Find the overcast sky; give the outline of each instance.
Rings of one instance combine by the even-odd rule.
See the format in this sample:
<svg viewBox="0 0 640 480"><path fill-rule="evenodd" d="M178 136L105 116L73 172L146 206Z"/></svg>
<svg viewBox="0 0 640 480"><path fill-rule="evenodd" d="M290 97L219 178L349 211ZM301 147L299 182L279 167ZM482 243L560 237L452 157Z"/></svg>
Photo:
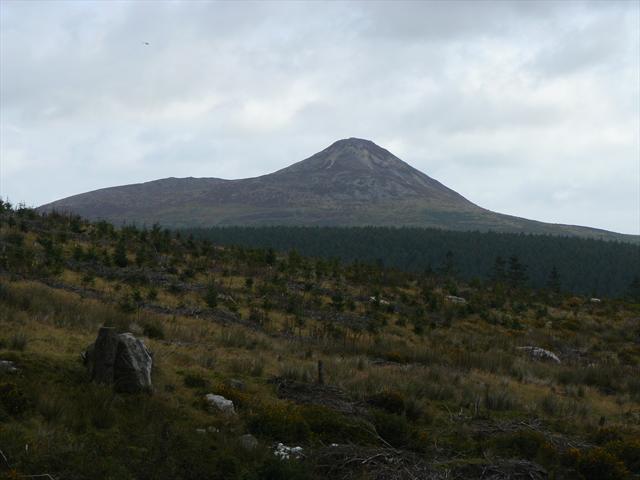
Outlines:
<svg viewBox="0 0 640 480"><path fill-rule="evenodd" d="M0 1L0 196L35 206L70 195L99 188L175 176L241 178L265 174L305 158L343 137L368 138L480 205L495 211L544 221L586 225L629 233L640 233L640 3L636 0L586 2L566 0L550 1L295 2L31 1Z"/></svg>

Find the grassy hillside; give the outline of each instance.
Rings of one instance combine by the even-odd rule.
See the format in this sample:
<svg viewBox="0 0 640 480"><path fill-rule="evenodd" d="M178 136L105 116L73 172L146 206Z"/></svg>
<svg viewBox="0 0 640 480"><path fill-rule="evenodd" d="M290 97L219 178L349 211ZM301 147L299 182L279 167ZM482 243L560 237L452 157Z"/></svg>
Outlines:
<svg viewBox="0 0 640 480"><path fill-rule="evenodd" d="M502 283L467 285L444 274L413 274L363 265L344 266L337 262L238 247L222 247L159 230L115 229L110 225L57 215L40 216L28 209L10 210L3 203L0 220L0 360L12 361L18 372L0 371L0 475L11 478L48 474L57 479L289 479L512 478L601 479L638 478L640 451L640 304L604 298L601 303ZM79 357L103 324L141 336L154 353L153 394L124 395L91 383ZM210 392L233 400L238 414L231 417L207 410L203 399ZM548 348L560 357L561 363L534 360L521 346ZM280 459L272 453L277 443L303 447L301 458ZM241 436L249 432L259 440L257 449L243 449ZM318 383L317 362L323 363L324 383ZM459 304L450 295L466 298Z"/></svg>

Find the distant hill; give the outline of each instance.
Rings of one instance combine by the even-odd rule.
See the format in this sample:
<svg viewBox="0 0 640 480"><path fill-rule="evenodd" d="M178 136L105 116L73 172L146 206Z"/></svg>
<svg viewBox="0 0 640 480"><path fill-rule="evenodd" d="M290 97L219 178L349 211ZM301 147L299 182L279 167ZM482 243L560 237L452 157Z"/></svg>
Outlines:
<svg viewBox="0 0 640 480"><path fill-rule="evenodd" d="M102 189L69 197L41 206L40 211L69 211L91 219L103 219L116 223L152 224L157 222L169 227L250 226L281 225L330 226L399 226L432 227L452 230L538 233L633 241L638 241L637 237L584 227L544 223L496 213L480 207L368 140L352 138L338 141L307 159L270 174L254 178L231 180L215 178L170 178L144 183Z"/></svg>

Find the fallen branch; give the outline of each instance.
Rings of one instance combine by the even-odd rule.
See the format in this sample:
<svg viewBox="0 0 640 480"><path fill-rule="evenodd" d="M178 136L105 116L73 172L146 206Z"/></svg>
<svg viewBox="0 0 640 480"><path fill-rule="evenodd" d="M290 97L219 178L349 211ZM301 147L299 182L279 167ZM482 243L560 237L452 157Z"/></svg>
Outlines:
<svg viewBox="0 0 640 480"><path fill-rule="evenodd" d="M0 448L0 455L2 458L8 469L11 469L11 466L7 458L2 450Z"/></svg>
<svg viewBox="0 0 640 480"><path fill-rule="evenodd" d="M46 478L50 480L56 480L56 478L49 474L44 473L46 474L24 475L19 475L19 478ZM2 450L0 448L0 456L8 469L11 470L11 466L6 456Z"/></svg>

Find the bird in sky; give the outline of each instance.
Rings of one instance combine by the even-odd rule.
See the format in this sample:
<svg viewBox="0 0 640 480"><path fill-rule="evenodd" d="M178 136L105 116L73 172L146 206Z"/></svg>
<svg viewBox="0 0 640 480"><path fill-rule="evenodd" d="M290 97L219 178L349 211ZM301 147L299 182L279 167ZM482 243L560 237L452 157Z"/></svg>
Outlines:
<svg viewBox="0 0 640 480"><path fill-rule="evenodd" d="M149 42L145 41L142 43L146 46L148 46L151 44Z"/></svg>

